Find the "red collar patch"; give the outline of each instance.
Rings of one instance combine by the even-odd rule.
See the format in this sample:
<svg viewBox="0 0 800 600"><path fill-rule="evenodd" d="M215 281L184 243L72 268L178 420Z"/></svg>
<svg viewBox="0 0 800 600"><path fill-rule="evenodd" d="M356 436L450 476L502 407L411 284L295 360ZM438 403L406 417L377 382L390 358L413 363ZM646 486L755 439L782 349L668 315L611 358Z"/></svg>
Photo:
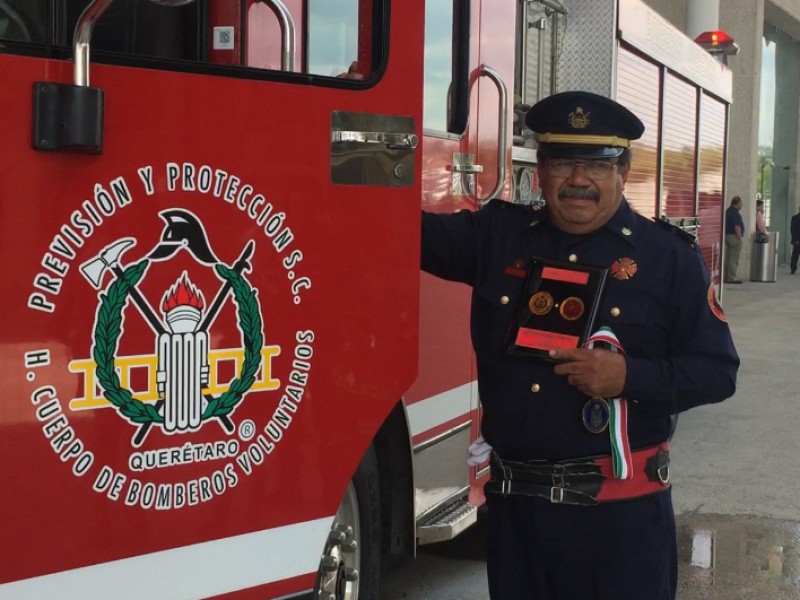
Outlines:
<svg viewBox="0 0 800 600"><path fill-rule="evenodd" d="M517 277L524 278L526 274L525 263L522 259L518 259L514 261L512 266L505 267L505 274Z"/></svg>

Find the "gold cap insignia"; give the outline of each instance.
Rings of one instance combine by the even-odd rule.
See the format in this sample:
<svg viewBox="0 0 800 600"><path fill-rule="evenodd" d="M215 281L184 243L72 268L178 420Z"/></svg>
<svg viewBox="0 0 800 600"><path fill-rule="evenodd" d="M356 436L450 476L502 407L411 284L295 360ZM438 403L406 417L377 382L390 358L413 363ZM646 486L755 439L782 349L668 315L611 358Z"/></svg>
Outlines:
<svg viewBox="0 0 800 600"><path fill-rule="evenodd" d="M590 124L589 115L591 113L584 113L583 107L577 106L575 111L570 113L568 121L571 126L576 129L582 129L586 127Z"/></svg>

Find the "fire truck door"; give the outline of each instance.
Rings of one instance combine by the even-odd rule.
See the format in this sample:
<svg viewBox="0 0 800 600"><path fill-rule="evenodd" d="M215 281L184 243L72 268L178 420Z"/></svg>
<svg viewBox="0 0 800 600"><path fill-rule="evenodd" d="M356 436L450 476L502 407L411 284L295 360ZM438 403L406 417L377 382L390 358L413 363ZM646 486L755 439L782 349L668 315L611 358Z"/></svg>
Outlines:
<svg viewBox="0 0 800 600"><path fill-rule="evenodd" d="M423 172L423 209L446 213L461 210L477 210L488 197L501 197L506 178L503 172L510 154L503 139L508 134L506 83L513 59L513 27L508 23L511 34L509 53L484 51L484 21L496 29L489 34L506 36L502 27L483 14L493 9L482 6L481 0L428 0L426 4ZM414 455L418 513L433 512L472 483L475 490L475 471L465 472L463 458L469 445L479 434L480 413L468 321L470 292L464 287L423 275L420 326L420 377L407 395L410 406L413 442L420 448ZM437 420L415 429L415 414L427 415L428 411L436 412ZM418 530L421 542L427 540ZM490 59L483 61L482 52Z"/></svg>
<svg viewBox="0 0 800 600"><path fill-rule="evenodd" d="M203 597L212 578L219 593L260 585L275 585L261 597L278 597L297 592L281 581L299 578L310 590L337 506L378 429L416 375L419 290L419 186L415 142L421 120L422 20L417 3L376 0L307 0L299 13L289 1L278 28L286 38L294 21L295 60L265 70L218 58L241 45L241 13L216 17L206 9L226 2L147 2L140 0L34 3L52 9L38 28L8 27L15 39L0 39L1 162L15 167L4 174L0 199L0 255L6 276L0 282L4 304L20 315L3 326L0 353L8 399L0 413L0 450L26 458L0 463L0 480L25 483L0 499L4 514L34 514L37 518L3 520L0 537L17 558L0 565L0 583L22 580L79 569L97 586L94 597L155 597L174 582L182 597ZM210 564L193 565L191 582L142 577L123 595L97 565L127 561L178 576L192 546L201 544ZM74 87L93 88L101 144L75 144L70 111L43 96L67 97ZM242 569L223 542L251 533L261 555L258 568ZM71 43L76 22L87 40L85 82L75 87ZM389 55L389 40L401 40L416 51ZM181 383L192 392L187 418L182 411ZM60 427L76 441L50 442ZM47 397L49 412L38 411L32 397ZM30 17L29 2L8 2ZM30 597L56 597L38 587ZM44 116L57 126L36 128ZM31 89L40 92L32 111Z"/></svg>

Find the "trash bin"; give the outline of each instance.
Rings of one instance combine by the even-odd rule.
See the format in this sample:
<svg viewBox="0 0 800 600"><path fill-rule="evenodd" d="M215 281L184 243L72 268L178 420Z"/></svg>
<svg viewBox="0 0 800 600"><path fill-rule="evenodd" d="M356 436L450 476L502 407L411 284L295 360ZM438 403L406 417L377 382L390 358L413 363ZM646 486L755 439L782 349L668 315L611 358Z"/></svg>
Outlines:
<svg viewBox="0 0 800 600"><path fill-rule="evenodd" d="M778 240L779 232L768 232L766 235L757 233L753 234L752 240L750 260L750 280L756 282L775 282L777 279L777 258Z"/></svg>

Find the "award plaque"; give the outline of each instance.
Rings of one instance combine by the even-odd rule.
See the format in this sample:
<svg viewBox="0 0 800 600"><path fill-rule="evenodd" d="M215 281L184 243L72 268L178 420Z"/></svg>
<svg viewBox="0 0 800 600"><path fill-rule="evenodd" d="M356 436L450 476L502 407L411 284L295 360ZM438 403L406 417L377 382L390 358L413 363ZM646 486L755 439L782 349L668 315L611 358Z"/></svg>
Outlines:
<svg viewBox="0 0 800 600"><path fill-rule="evenodd" d="M506 352L514 355L535 357L550 360L548 352L553 349L582 347L592 332L607 276L608 269L565 262L548 260L534 257L529 264L521 296L508 331L505 346Z"/></svg>

